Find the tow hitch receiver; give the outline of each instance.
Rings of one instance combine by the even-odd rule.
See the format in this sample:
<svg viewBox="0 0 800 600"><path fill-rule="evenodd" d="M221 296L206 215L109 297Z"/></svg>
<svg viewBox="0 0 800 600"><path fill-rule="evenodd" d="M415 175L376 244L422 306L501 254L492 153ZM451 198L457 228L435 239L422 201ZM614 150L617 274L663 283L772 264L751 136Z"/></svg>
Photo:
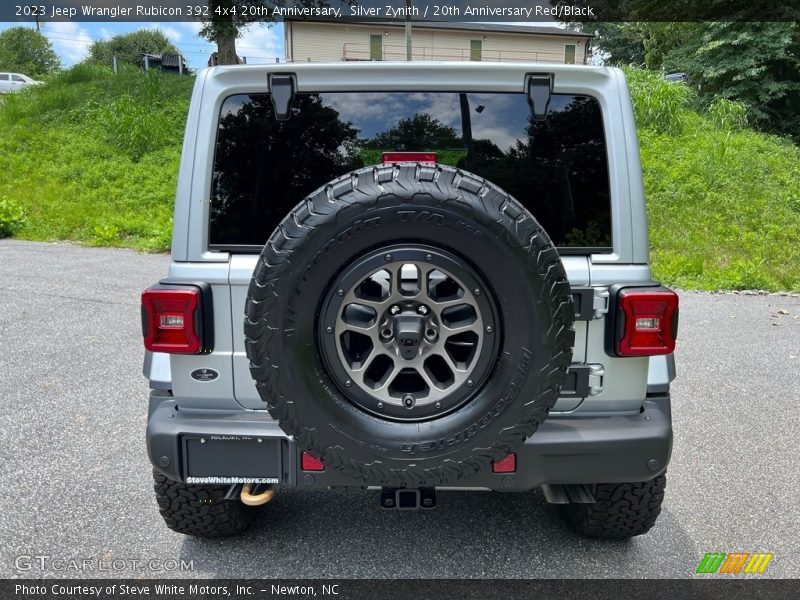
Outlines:
<svg viewBox="0 0 800 600"><path fill-rule="evenodd" d="M426 509L432 509L436 507L436 496L434 488L421 488L417 489L397 488L382 488L380 503L382 508L387 509L407 510Z"/></svg>

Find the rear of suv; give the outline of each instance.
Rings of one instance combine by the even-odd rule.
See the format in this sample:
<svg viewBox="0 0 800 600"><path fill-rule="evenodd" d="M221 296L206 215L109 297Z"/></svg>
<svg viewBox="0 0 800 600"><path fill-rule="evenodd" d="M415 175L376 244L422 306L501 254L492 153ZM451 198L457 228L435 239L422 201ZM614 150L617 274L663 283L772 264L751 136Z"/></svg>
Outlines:
<svg viewBox="0 0 800 600"><path fill-rule="evenodd" d="M529 64L343 63L217 67L199 74L189 112L176 199L171 267L166 279L142 293L145 369L151 387L147 440L160 512L171 529L191 535L212 536L240 533L281 487L339 490L377 489L383 509L433 508L440 489L523 491L541 488L547 501L560 505L574 530L593 537L626 538L649 531L660 511L672 441L669 395L678 318L678 296L651 279L644 197L632 106L622 71L608 68Z"/></svg>

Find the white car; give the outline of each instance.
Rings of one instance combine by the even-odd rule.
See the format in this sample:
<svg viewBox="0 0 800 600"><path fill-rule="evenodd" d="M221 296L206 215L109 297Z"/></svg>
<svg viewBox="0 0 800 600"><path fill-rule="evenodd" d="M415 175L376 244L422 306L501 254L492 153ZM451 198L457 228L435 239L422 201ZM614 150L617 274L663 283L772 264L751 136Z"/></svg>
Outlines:
<svg viewBox="0 0 800 600"><path fill-rule="evenodd" d="M16 73L4 73L0 72L0 93L5 93L18 91L26 87L33 85L39 85L43 83L25 75Z"/></svg>

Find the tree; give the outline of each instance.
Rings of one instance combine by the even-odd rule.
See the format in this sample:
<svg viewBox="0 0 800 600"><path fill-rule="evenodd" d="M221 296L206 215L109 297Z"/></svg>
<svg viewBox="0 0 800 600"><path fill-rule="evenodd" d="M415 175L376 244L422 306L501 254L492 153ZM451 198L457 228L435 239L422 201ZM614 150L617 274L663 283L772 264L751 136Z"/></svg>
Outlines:
<svg viewBox="0 0 800 600"><path fill-rule="evenodd" d="M34 77L44 75L60 68L60 62L50 42L44 35L32 28L24 27L14 27L0 33L0 70L19 72Z"/></svg>
<svg viewBox="0 0 800 600"><path fill-rule="evenodd" d="M800 25L795 22L714 22L697 24L694 35L687 38L681 46L670 51L663 62L668 69L687 73L692 84L696 85L701 98L709 101L716 97L738 100L747 105L749 118L764 130L793 136L795 140L800 140Z"/></svg>
<svg viewBox="0 0 800 600"><path fill-rule="evenodd" d="M331 0L207 0L209 17L200 32L201 36L217 44L217 65L238 64L239 60L236 49L236 40L241 34L244 28L252 23L259 22L273 23L276 19L272 17L272 9L293 6L322 9L330 6ZM354 0L336 0L335 5L349 4Z"/></svg>
<svg viewBox="0 0 800 600"><path fill-rule="evenodd" d="M453 127L448 126L426 114L417 114L409 118L399 120L395 126L390 129L375 136L373 140L368 142L367 147L385 150L413 150L459 148L463 146L463 142Z"/></svg>
<svg viewBox="0 0 800 600"><path fill-rule="evenodd" d="M322 184L363 165L353 146L358 133L350 123L342 120L336 110L323 104L319 94L298 94L291 103L289 120L276 121L270 97L264 94L253 94L245 102L243 96L236 96L223 109L224 116L220 119L216 152L211 223L212 241L245 240L241 243L262 244L268 232L264 223L279 222L288 209ZM237 215L264 215L264 222L251 218L243 219Z"/></svg>
<svg viewBox="0 0 800 600"><path fill-rule="evenodd" d="M596 36L594 46L603 55L606 64L645 66L652 69L659 69L663 66L665 57L672 51L680 46L696 31L697 23L627 22L622 23L596 23L592 27Z"/></svg>
<svg viewBox="0 0 800 600"><path fill-rule="evenodd" d="M117 35L108 40L100 40L93 43L90 48L87 62L108 65L112 65L112 57L116 56L118 61L136 65L140 65L142 54L178 54L178 50L160 30L154 29L140 29L127 34Z"/></svg>

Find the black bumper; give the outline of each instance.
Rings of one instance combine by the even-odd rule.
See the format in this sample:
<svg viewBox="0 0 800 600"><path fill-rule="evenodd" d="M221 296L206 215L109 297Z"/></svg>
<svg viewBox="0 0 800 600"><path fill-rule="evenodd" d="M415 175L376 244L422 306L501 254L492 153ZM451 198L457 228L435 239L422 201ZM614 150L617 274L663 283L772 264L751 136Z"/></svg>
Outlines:
<svg viewBox="0 0 800 600"><path fill-rule="evenodd" d="M363 487L362 483L334 470L305 472L300 469L300 454L294 442L281 431L277 424L266 419L263 414L250 411L203 413L176 409L175 400L154 390L147 430L148 455L155 468L169 478L194 483L224 483L228 477L309 489ZM671 454L672 438L669 395L649 396L643 403L643 410L637 415L602 417L552 417L546 421L517 454L516 472L503 474L483 473L458 482L455 487L516 491L527 490L546 484L582 484L645 481L653 478L665 471Z"/></svg>

